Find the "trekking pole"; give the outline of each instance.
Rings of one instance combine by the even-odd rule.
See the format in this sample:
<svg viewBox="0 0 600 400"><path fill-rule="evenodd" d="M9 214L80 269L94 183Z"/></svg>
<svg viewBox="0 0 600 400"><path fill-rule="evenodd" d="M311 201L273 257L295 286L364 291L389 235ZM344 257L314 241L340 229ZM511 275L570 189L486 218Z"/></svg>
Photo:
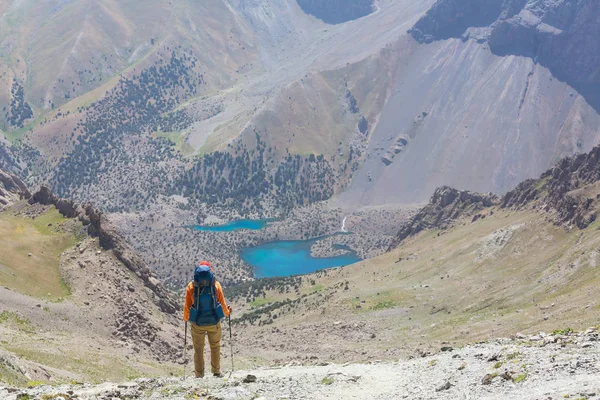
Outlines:
<svg viewBox="0 0 600 400"><path fill-rule="evenodd" d="M184 346L183 357L184 357L183 376L183 380L185 380L186 376L187 356L186 358L187 342L187 333L188 321L185 321Z"/></svg>
<svg viewBox="0 0 600 400"><path fill-rule="evenodd" d="M232 330L231 321L231 317L229 314L228 318L228 322L230 335L230 343L231 359L232 367L229 376L230 379L234 370L234 356L233 349Z"/></svg>

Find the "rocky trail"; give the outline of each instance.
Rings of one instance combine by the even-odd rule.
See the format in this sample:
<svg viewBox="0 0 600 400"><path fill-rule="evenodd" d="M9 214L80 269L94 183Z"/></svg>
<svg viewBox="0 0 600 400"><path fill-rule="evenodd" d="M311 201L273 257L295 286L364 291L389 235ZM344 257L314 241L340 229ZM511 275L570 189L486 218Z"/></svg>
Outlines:
<svg viewBox="0 0 600 400"><path fill-rule="evenodd" d="M9 400L26 399L96 399L100 400L131 399L360 399L561 399L600 399L600 336L598 328L591 328L580 334L568 330L532 336L518 335L510 339L497 339L460 348L442 347L437 354L418 353L414 358L395 362L374 362L367 364L358 364L303 366L291 364L281 367L263 368L250 371L237 371L229 378L182 379L177 377L153 379L142 378L128 383L106 383L96 386L89 384L74 384L54 386L38 386L26 389L0 387L0 398Z"/></svg>

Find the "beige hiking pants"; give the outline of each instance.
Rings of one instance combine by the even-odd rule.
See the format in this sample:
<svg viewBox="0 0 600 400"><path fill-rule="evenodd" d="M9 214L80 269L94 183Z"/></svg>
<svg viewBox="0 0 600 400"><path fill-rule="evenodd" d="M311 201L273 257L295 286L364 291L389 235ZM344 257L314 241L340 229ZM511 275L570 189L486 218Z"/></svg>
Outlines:
<svg viewBox="0 0 600 400"><path fill-rule="evenodd" d="M220 343L222 335L221 324L202 326L191 323L191 331L194 350L195 377L203 377L205 368L204 365L204 351L205 335L208 335L208 340L210 348L211 358L211 365L213 374L217 374L220 373Z"/></svg>

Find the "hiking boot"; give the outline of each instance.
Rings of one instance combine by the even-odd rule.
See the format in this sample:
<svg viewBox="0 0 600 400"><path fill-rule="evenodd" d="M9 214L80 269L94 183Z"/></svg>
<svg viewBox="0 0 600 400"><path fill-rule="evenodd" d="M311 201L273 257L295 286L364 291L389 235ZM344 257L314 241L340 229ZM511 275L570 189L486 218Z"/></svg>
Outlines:
<svg viewBox="0 0 600 400"><path fill-rule="evenodd" d="M225 376L221 373L214 373L213 376L218 378L222 378Z"/></svg>

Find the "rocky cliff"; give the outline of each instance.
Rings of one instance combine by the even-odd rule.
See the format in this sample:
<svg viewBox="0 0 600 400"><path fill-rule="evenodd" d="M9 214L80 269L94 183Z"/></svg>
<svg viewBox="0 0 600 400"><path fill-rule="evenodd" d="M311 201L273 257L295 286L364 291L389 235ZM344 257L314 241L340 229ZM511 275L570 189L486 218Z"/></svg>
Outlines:
<svg viewBox="0 0 600 400"><path fill-rule="evenodd" d="M594 0L488 0L482 1L438 0L434 6L421 18L409 32L419 43L427 43L437 40L462 37L466 41L470 36L481 42L488 42L492 53L499 55L516 55L530 57L536 62L546 67L559 79L565 81L579 91L596 110L600 108L600 43L597 39L600 35L600 22L597 17L600 12L600 3Z"/></svg>
<svg viewBox="0 0 600 400"><path fill-rule="evenodd" d="M25 185L17 176L8 173L0 170L0 210L18 200L25 198L29 198L30 194Z"/></svg>
<svg viewBox="0 0 600 400"><path fill-rule="evenodd" d="M589 153L579 155L561 160L557 165L547 171L537 180L533 179L522 182L515 189L504 196L501 201L501 207L506 208L513 208L538 207L553 214L557 223L576 226L582 230L596 219L599 206L600 194L600 147L596 147Z"/></svg>
<svg viewBox="0 0 600 400"><path fill-rule="evenodd" d="M474 214L484 208L494 205L499 199L493 194L482 194L465 191L461 191L450 187L444 186L435 191L428 204L424 207L406 224L401 228L390 248L395 248L403 240L424 230L433 228L446 229L456 219L462 216L467 215Z"/></svg>

